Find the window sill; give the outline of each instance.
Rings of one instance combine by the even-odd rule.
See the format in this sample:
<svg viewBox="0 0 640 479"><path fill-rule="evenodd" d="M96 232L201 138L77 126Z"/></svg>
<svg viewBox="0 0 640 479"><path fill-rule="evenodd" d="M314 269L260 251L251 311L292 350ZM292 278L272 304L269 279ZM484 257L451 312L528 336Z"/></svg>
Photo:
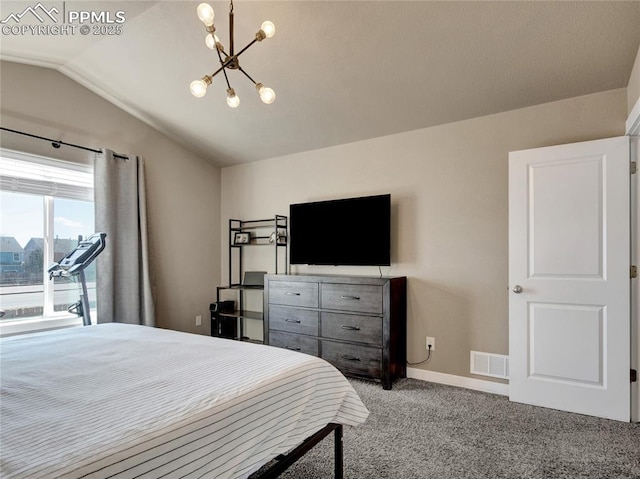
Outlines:
<svg viewBox="0 0 640 479"><path fill-rule="evenodd" d="M54 329L82 326L82 319L76 316L64 315L65 316L42 318L3 320L0 324L0 337L21 334L37 332Z"/></svg>

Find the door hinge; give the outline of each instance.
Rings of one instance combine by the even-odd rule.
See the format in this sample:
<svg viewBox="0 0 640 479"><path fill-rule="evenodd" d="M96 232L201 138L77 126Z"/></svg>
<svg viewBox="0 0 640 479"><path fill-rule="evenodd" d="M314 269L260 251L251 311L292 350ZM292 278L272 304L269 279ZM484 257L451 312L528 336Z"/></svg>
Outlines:
<svg viewBox="0 0 640 479"><path fill-rule="evenodd" d="M637 380L637 370L635 369L631 369L630 372L630 382L636 382Z"/></svg>
<svg viewBox="0 0 640 479"><path fill-rule="evenodd" d="M630 166L630 173L632 174L636 174L637 172L637 162L635 161L631 161Z"/></svg>
<svg viewBox="0 0 640 479"><path fill-rule="evenodd" d="M631 265L630 270L630 275L631 279L636 279L638 276L638 270L636 265Z"/></svg>

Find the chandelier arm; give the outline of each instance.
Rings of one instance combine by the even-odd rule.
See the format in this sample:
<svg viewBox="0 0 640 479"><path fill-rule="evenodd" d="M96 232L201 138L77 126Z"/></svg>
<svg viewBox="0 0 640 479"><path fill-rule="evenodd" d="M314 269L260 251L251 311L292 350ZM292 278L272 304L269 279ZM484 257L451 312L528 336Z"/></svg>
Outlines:
<svg viewBox="0 0 640 479"><path fill-rule="evenodd" d="M222 58L220 49L217 49L216 47L216 53L218 57L219 61L221 65L221 68L224 69L225 67L225 63Z"/></svg>
<svg viewBox="0 0 640 479"><path fill-rule="evenodd" d="M217 54L221 65L221 67L216 73L220 71L222 71L224 75L225 79L228 89L232 88L231 87L228 78L226 70L227 65L232 61L232 57L228 57L227 61L223 61L220 50L216 49Z"/></svg>
<svg viewBox="0 0 640 479"><path fill-rule="evenodd" d="M221 67L209 76L212 78L214 77L224 69L224 67Z"/></svg>
<svg viewBox="0 0 640 479"><path fill-rule="evenodd" d="M252 41L247 45L238 53L237 53L236 57L238 57L251 46L257 41L259 40L255 39Z"/></svg>
<svg viewBox="0 0 640 479"><path fill-rule="evenodd" d="M223 69L222 71L224 75L225 79L228 89L232 88L231 87L228 78L226 70L227 69Z"/></svg>
<svg viewBox="0 0 640 479"><path fill-rule="evenodd" d="M219 59L220 65L221 63L221 68L216 71L216 73L225 68L226 68L237 59L237 55L235 58L229 56L223 51L219 52L218 53ZM227 57L224 61L221 57L220 53L224 54Z"/></svg>
<svg viewBox="0 0 640 479"><path fill-rule="evenodd" d="M215 72L210 75L208 75L212 78L222 71L227 67L227 65L231 63L232 59L230 58L229 60L225 61L220 60L222 66L215 71Z"/></svg>
<svg viewBox="0 0 640 479"><path fill-rule="evenodd" d="M255 85L256 84L255 80L252 79L242 67L237 68Z"/></svg>
<svg viewBox="0 0 640 479"><path fill-rule="evenodd" d="M229 15L229 25L230 49L230 55L233 56L234 54L234 18L233 9L232 6Z"/></svg>

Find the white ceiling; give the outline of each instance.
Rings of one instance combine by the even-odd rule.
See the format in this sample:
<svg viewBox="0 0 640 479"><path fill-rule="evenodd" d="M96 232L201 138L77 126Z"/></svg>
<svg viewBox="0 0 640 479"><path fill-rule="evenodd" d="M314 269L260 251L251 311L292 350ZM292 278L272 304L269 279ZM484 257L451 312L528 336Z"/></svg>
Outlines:
<svg viewBox="0 0 640 479"><path fill-rule="evenodd" d="M433 126L605 90L626 87L640 42L640 1L607 2L532 1L490 2L428 1L234 1L236 52L251 41L263 20L270 19L276 26L276 35L252 46L240 58L242 67L255 80L275 89L276 101L269 106L261 103L251 82L238 71L230 71L229 79L242 101L238 109L227 107L224 78L218 75L204 98L196 99L189 92L190 82L218 69L217 56L203 44L206 33L195 12L199 1L65 2L64 9L126 11L126 19L121 36L2 36L0 58L55 68L163 132L206 159L220 165L247 162ZM213 1L218 36L228 48L228 2ZM3 2L0 7L1 19L35 2ZM44 5L63 3L42 1Z"/></svg>

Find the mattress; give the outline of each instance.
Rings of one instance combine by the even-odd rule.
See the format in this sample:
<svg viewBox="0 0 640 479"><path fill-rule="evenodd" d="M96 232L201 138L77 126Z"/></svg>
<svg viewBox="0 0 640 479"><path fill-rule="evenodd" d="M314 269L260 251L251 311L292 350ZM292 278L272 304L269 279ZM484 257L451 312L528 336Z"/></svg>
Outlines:
<svg viewBox="0 0 640 479"><path fill-rule="evenodd" d="M2 398L0 404L0 476L4 478L166 477L217 478L247 477L277 455L285 453L330 422L354 426L366 421L368 411L344 376L322 359L278 348L142 326L118 324L103 324L92 326L3 338L0 348L0 382Z"/></svg>

